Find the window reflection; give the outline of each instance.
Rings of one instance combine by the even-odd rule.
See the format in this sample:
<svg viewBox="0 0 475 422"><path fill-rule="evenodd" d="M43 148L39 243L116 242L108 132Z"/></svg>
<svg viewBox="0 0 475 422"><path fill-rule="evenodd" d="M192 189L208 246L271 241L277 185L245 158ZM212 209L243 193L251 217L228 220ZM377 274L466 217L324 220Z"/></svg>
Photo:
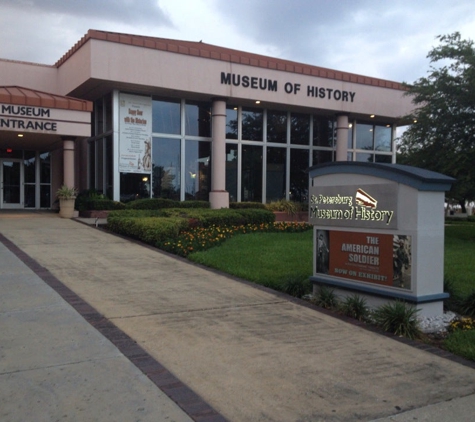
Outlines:
<svg viewBox="0 0 475 422"><path fill-rule="evenodd" d="M165 198L179 200L180 196L181 179L180 172L181 153L180 143L180 139L153 138L152 157L152 196L156 198Z"/></svg>
<svg viewBox="0 0 475 422"><path fill-rule="evenodd" d="M357 123L356 128L356 149L373 150L373 132L374 134L373 125Z"/></svg>
<svg viewBox="0 0 475 422"><path fill-rule="evenodd" d="M237 201L238 161L238 144L226 144L226 189L229 194L229 202L235 202Z"/></svg>
<svg viewBox="0 0 475 422"><path fill-rule="evenodd" d="M267 141L275 143L287 143L287 112L269 110L267 113Z"/></svg>
<svg viewBox="0 0 475 422"><path fill-rule="evenodd" d="M262 141L263 135L263 113L261 110L253 109L242 109L242 139L245 140L258 141Z"/></svg>
<svg viewBox="0 0 475 422"><path fill-rule="evenodd" d="M152 107L152 111L153 115L152 120L152 131L155 133L175 134L179 135L181 131L180 104L180 100L172 100L168 101L162 100L153 100Z"/></svg>
<svg viewBox="0 0 475 422"><path fill-rule="evenodd" d="M262 202L262 171L263 167L262 156L262 147L260 146L243 145L242 150L242 184L241 201L249 201Z"/></svg>
<svg viewBox="0 0 475 422"><path fill-rule="evenodd" d="M228 106L226 109L226 139L238 139L238 108L233 106Z"/></svg>
<svg viewBox="0 0 475 422"><path fill-rule="evenodd" d="M333 147L333 121L331 118L318 116L313 116L313 145L316 146L329 147Z"/></svg>
<svg viewBox="0 0 475 422"><path fill-rule="evenodd" d="M267 203L285 198L286 194L286 148L267 148L266 185L266 201Z"/></svg>
<svg viewBox="0 0 475 422"><path fill-rule="evenodd" d="M308 202L308 192L309 178L306 172L309 166L309 151L302 149L291 149L290 162L290 186L289 199L298 202Z"/></svg>
<svg viewBox="0 0 475 422"><path fill-rule="evenodd" d="M184 178L185 184L185 200L193 199L207 201L209 200L209 196L211 181L211 143L203 141L186 140L185 147L185 174Z"/></svg>
<svg viewBox="0 0 475 422"><path fill-rule="evenodd" d="M306 114L295 113L291 113L291 143L299 145L309 145L310 121L310 116Z"/></svg>
<svg viewBox="0 0 475 422"><path fill-rule="evenodd" d="M198 102L187 102L185 108L185 131L186 135L206 137L211 137L211 107L210 103Z"/></svg>

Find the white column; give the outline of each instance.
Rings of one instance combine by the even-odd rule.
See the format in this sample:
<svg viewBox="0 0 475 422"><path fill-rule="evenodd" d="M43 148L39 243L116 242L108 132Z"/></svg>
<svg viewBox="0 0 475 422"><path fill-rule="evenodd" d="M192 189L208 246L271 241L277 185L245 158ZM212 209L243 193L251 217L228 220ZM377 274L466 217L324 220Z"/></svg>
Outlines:
<svg viewBox="0 0 475 422"><path fill-rule="evenodd" d="M348 141L348 115L343 115L341 114L337 116L337 126L336 131L337 129L336 140L336 161L347 161Z"/></svg>
<svg viewBox="0 0 475 422"><path fill-rule="evenodd" d="M75 145L73 140L63 140L63 184L71 188L75 187L75 168L74 151Z"/></svg>
<svg viewBox="0 0 475 422"><path fill-rule="evenodd" d="M222 99L214 99L212 106L212 151L211 160L212 172L210 199L211 209L229 208L229 193L225 190L226 170L226 145L225 141L226 125L226 102Z"/></svg>

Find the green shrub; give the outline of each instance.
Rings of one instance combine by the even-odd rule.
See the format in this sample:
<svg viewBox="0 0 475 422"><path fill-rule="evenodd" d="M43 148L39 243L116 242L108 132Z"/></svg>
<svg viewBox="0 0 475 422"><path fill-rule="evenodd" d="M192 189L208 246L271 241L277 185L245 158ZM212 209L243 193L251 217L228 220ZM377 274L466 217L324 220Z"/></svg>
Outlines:
<svg viewBox="0 0 475 422"><path fill-rule="evenodd" d="M89 190L84 190L79 193L76 198L75 203L75 209L82 211L89 210L86 205L87 201L94 200L103 199L107 199L107 197L94 189L87 189Z"/></svg>
<svg viewBox="0 0 475 422"><path fill-rule="evenodd" d="M178 202L170 199L162 198L147 198L143 199L138 199L127 203L126 206L127 209L153 210L165 208L172 208L177 207Z"/></svg>
<svg viewBox="0 0 475 422"><path fill-rule="evenodd" d="M145 210L127 209L122 210L116 210L110 212L108 218L108 223L111 219L118 218L135 218L158 217L163 217L163 213L162 210Z"/></svg>
<svg viewBox="0 0 475 422"><path fill-rule="evenodd" d="M475 291L474 291L459 301L459 313L463 315L471 317L475 317Z"/></svg>
<svg viewBox="0 0 475 422"><path fill-rule="evenodd" d="M313 302L317 305L322 307L326 309L337 309L339 305L339 301L333 289L326 286L320 286L317 293L314 297Z"/></svg>
<svg viewBox="0 0 475 422"><path fill-rule="evenodd" d="M444 347L449 351L459 356L475 361L475 330L464 331L460 330L456 330L447 337L444 341Z"/></svg>
<svg viewBox="0 0 475 422"><path fill-rule="evenodd" d="M292 201L284 200L286 199L282 199L278 201L273 201L267 204L266 205L266 209L267 209L274 212L274 211L285 212L289 215L293 215L297 213L299 210L299 204L296 203Z"/></svg>
<svg viewBox="0 0 475 422"><path fill-rule="evenodd" d="M377 308L372 314L373 321L384 330L399 336L406 337L410 339L414 339L419 337L421 333L419 327L417 317L417 309L400 301L393 302L390 302Z"/></svg>
<svg viewBox="0 0 475 422"><path fill-rule="evenodd" d="M210 208L210 203L206 201L177 201L165 198L145 198L132 201L127 204L127 209L155 210L161 209L178 208Z"/></svg>
<svg viewBox="0 0 475 422"><path fill-rule="evenodd" d="M125 208L125 204L105 198L103 199L89 199L89 198L85 200L83 205L85 210L121 210Z"/></svg>
<svg viewBox="0 0 475 422"><path fill-rule="evenodd" d="M457 288L457 283L451 278L445 275L444 280L444 292L450 294L449 298L444 300L444 310L446 311L459 312L460 303L461 299L460 294Z"/></svg>
<svg viewBox="0 0 475 422"><path fill-rule="evenodd" d="M177 216L194 220L198 223L197 224L203 227L219 226L223 227L244 225L249 224L261 224L270 223L275 220L275 216L269 211L261 209L239 209L235 210L231 209L189 209L174 208L163 210L161 215L166 216Z"/></svg>
<svg viewBox="0 0 475 422"><path fill-rule="evenodd" d="M166 239L177 237L181 230L185 229L188 225L187 219L175 218L149 217L145 218L119 218L108 218L107 228L112 231L119 234L130 237L155 246L159 242L163 241Z"/></svg>
<svg viewBox="0 0 475 422"><path fill-rule="evenodd" d="M283 283L282 282L281 289L282 291L287 294L295 297L300 298L312 292L312 285L308 278L303 278L299 275L289 275Z"/></svg>
<svg viewBox="0 0 475 422"><path fill-rule="evenodd" d="M234 209L250 209L248 208L255 209L266 209L266 205L262 203L258 202L232 202L229 204L229 208Z"/></svg>
<svg viewBox="0 0 475 422"><path fill-rule="evenodd" d="M369 321L370 311L366 303L366 299L358 295L347 296L341 304L340 308L344 315L356 319L360 321Z"/></svg>

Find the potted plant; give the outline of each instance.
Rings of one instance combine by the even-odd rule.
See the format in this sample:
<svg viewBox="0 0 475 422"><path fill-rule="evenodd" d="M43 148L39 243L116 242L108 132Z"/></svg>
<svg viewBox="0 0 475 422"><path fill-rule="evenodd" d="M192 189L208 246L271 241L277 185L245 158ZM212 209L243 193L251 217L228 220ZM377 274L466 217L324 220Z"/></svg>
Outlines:
<svg viewBox="0 0 475 422"><path fill-rule="evenodd" d="M60 217L65 218L72 218L74 215L75 200L76 198L77 192L76 188L71 188L63 184L57 191L57 196L59 200L60 204Z"/></svg>

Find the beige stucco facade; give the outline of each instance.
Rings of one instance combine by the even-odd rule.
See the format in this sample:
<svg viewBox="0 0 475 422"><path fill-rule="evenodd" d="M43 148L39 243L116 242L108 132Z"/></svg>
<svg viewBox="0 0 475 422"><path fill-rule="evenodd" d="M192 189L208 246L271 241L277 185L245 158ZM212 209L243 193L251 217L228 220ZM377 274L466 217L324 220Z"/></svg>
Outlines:
<svg viewBox="0 0 475 422"><path fill-rule="evenodd" d="M122 196L119 145L124 136L119 121L119 96L123 93L149 98L155 108L155 101L180 102L182 111L189 102L201 101L209 104L209 115L213 113L212 134L190 137L183 131L168 138L181 137L181 157L173 175L183 183L176 188L179 199L187 199L185 160L187 139L210 143L216 159L211 161L210 181L204 188L215 207L227 206L228 202L222 195L228 188L222 184L226 177L226 146L231 143L235 144L238 163L236 173L237 192L232 200L246 200L246 188L241 180L245 158L242 148L263 145L263 161L272 148L280 147L266 138L266 123L274 111L286 113L290 132L293 114L323 117L334 120L334 145L317 146L311 139L316 119L309 123L309 142L307 146L294 145L290 134L282 142L286 147L287 166L281 170L283 196L292 186L290 155L296 148L308 151L310 157L303 167L313 165L320 149L334 159L342 160L365 153L365 149L354 147L349 152L346 143L352 124L359 121L392 129L391 144L382 154L374 147L371 152L375 161L379 156L391 162L395 161L394 132L396 127L407 123L403 119L414 107L399 83L272 58L200 43L118 34L91 30L54 65L48 66L0 59L0 78L3 87L18 87L37 92L24 98L3 96L0 101L8 111L8 105L34 105L41 92L57 99L50 108L49 121L55 122L55 131L30 129L28 139L17 140L22 127L1 127L0 149L15 148L40 152L51 152L51 192L65 180L73 181L79 189L95 188L118 200ZM242 139L242 129L236 129L236 140L229 141L226 131L226 110L232 106L237 109L236 120L241 126L245 109L262 110L264 124L262 141ZM60 153L65 140L74 142L74 169L57 170L63 166L64 154ZM254 195L265 203L271 177L267 163L262 161L262 191ZM167 134L155 133L148 138L165 139ZM152 197L155 193L153 179L147 189ZM100 129L97 125L104 118L109 120ZM106 156L108 161L97 163L98 157ZM89 106L78 109L80 102L87 102ZM9 118L8 113L2 112L1 119ZM55 194L51 193L51 207ZM154 112L153 119L161 118ZM189 118L182 113L181 120ZM91 153L91 144L97 149ZM1 159L8 159L4 152ZM34 207L40 207L38 199Z"/></svg>

